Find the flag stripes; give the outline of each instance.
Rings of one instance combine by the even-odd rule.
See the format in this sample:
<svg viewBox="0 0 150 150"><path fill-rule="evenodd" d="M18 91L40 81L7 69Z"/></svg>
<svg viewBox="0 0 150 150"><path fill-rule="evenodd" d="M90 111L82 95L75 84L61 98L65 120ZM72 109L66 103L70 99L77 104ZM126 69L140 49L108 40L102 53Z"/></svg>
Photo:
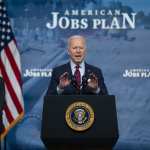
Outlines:
<svg viewBox="0 0 150 150"><path fill-rule="evenodd" d="M0 134L0 140L4 138L4 136L8 133L9 129L15 125L23 116L24 112L24 105L22 93L22 89L21 72L21 68L20 55L18 49L16 45L16 41L11 28L9 19L7 13L6 8L4 5L4 1L0 0L0 28L1 26L0 35L0 70L5 86L5 102L2 113L2 123L1 121L2 127L2 131Z"/></svg>

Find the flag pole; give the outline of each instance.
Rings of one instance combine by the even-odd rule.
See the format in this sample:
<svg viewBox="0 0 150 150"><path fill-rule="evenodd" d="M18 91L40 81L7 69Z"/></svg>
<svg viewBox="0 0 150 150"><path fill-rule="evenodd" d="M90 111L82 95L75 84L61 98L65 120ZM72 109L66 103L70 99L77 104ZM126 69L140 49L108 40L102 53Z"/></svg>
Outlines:
<svg viewBox="0 0 150 150"><path fill-rule="evenodd" d="M7 150L7 134L4 138L4 150Z"/></svg>

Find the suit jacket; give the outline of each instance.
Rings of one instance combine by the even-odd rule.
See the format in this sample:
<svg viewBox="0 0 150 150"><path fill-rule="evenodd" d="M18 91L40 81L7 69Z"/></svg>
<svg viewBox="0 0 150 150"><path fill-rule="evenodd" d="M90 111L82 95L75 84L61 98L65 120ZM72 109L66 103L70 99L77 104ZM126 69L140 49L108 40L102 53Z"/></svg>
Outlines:
<svg viewBox="0 0 150 150"><path fill-rule="evenodd" d="M77 90L72 82L71 83L69 86L65 87L65 88L62 94L66 95L69 94L69 95L74 94L93 94L90 89L87 88L86 83L85 83L88 78L90 73L94 73L97 76L98 80L98 84L100 88L100 92L96 94L101 95L107 95L108 93L106 86L104 82L104 77L103 79L102 71L98 68L94 66L90 65L86 63L85 64L85 73L83 78L82 79L82 85L83 85L79 92L78 90ZM69 79L73 80L72 79L73 77L71 68L70 63L69 61L68 63L57 67L53 69L52 75L49 87L48 88L47 95L57 95L57 87L59 83L59 78L64 72L68 72L69 74Z"/></svg>

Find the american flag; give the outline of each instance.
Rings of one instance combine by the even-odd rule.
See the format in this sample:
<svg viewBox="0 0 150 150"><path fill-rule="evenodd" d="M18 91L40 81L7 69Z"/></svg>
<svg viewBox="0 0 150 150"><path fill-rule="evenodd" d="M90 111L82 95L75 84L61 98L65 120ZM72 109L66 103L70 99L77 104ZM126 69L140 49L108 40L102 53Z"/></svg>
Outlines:
<svg viewBox="0 0 150 150"><path fill-rule="evenodd" d="M0 134L0 140L3 139L10 129L23 117L24 111L24 106L22 93L21 80L21 71L20 56L19 52L17 48L15 39L10 25L10 21L8 17L5 5L3 0L0 0L0 68L3 80L4 80L5 86L5 103L2 114L2 118L0 118L2 121L2 125L3 129Z"/></svg>

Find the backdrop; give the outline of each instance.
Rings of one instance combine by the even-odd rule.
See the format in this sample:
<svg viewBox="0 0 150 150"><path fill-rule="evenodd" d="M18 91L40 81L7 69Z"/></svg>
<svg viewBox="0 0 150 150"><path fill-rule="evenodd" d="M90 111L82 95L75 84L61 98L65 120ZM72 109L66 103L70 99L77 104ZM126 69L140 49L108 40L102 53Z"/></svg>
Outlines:
<svg viewBox="0 0 150 150"><path fill-rule="evenodd" d="M9 133L7 137L8 148L11 150L35 150L44 150L45 148L40 139L41 119L43 101L43 97L47 89L51 76L51 69L56 66L64 63L68 61L67 46L67 40L69 36L76 34L84 35L87 40L87 62L101 68L102 69L107 87L110 94L116 95L116 103L120 136L115 148L115 150L150 150L150 91L150 14L150 0L121 0L117 1L101 0L76 0L72 1L68 0L7 0L8 11L13 29L21 55L23 86L23 91L25 106L25 115L22 121L15 126ZM63 16L66 9L70 11L73 10L113 10L115 9L125 11L131 18L131 13L136 13L135 24L135 28L130 28L129 23L126 29L103 29L100 27L97 29L93 29L91 24L85 29L71 29L70 26L64 29L59 26L51 30L48 25L54 21L51 12L58 12L60 13L59 17ZM83 17L91 20L94 18L102 18L98 16L82 16L78 15L73 18L81 19ZM109 14L106 14L105 19L110 20ZM72 15L69 15L68 19L72 19ZM122 19L118 19L121 24ZM65 23L64 20L62 27Z"/></svg>

